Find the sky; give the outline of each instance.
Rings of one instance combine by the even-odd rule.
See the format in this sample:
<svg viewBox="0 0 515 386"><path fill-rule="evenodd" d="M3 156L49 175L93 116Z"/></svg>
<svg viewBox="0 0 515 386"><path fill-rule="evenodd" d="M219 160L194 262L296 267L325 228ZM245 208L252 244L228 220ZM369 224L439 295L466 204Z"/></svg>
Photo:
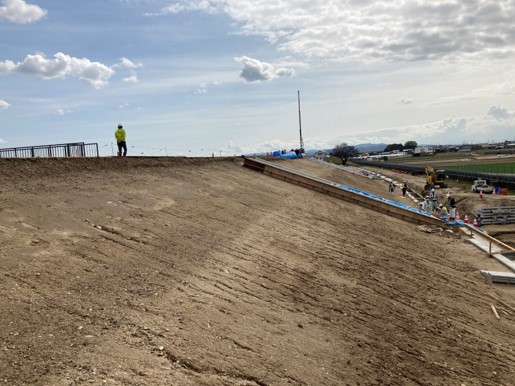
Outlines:
<svg viewBox="0 0 515 386"><path fill-rule="evenodd" d="M98 143L101 156L113 156L115 149L114 131L120 122L126 130L129 155L164 156L229 156L300 147L300 128L306 149L328 149L344 142L350 145L366 143L404 143L413 139L420 144L457 144L515 140L515 0L201 0L0 0L0 148L77 142Z"/></svg>

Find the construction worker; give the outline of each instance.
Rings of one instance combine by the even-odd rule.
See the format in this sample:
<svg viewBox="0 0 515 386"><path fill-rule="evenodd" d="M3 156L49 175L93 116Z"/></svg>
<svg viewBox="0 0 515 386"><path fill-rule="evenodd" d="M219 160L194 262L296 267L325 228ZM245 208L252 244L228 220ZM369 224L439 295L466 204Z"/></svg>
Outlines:
<svg viewBox="0 0 515 386"><path fill-rule="evenodd" d="M392 181L390 181L389 186L389 192L392 193L394 192L395 188L395 183Z"/></svg>
<svg viewBox="0 0 515 386"><path fill-rule="evenodd" d="M429 192L429 196L432 206L431 210L432 212L437 210L438 202L438 196L434 188L432 188L430 194Z"/></svg>
<svg viewBox="0 0 515 386"><path fill-rule="evenodd" d="M429 196L426 196L424 202L422 204L422 209L426 212L431 213L432 211L432 202L431 204Z"/></svg>
<svg viewBox="0 0 515 386"><path fill-rule="evenodd" d="M405 196L408 188L407 185L407 181L405 180L402 186L402 194L404 198Z"/></svg>
<svg viewBox="0 0 515 386"><path fill-rule="evenodd" d="M126 134L122 124L118 124L118 127L114 134L117 142L118 150L118 156L125 156L127 155ZM122 151L123 149L123 153L122 155Z"/></svg>
<svg viewBox="0 0 515 386"><path fill-rule="evenodd" d="M453 196L451 194L449 197L449 205L450 209L449 214L449 220L451 221L455 221L456 219L456 202Z"/></svg>
<svg viewBox="0 0 515 386"><path fill-rule="evenodd" d="M439 213L440 217L443 221L447 221L447 219L449 215L447 208L442 204L439 204L439 209L440 209Z"/></svg>

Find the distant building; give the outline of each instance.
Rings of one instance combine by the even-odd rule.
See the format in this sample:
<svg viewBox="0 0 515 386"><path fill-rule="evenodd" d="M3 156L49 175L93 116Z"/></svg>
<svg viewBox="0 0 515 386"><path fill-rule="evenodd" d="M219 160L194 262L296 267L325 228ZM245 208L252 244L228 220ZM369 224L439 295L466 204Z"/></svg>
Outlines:
<svg viewBox="0 0 515 386"><path fill-rule="evenodd" d="M322 150L320 150L316 152L313 157L318 160L322 160L324 161L326 160L328 156L326 152Z"/></svg>
<svg viewBox="0 0 515 386"><path fill-rule="evenodd" d="M415 156L421 156L434 155L434 150L428 147L416 147L412 155Z"/></svg>

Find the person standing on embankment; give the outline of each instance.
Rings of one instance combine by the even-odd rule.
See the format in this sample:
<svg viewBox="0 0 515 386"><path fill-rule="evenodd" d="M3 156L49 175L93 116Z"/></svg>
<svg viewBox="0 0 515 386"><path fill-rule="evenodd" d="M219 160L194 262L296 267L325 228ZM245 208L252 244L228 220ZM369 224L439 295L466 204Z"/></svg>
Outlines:
<svg viewBox="0 0 515 386"><path fill-rule="evenodd" d="M125 156L127 155L126 134L122 124L119 124L117 129L115 132L115 138L117 142L118 150L118 156ZM122 151L123 149L123 153L122 155Z"/></svg>

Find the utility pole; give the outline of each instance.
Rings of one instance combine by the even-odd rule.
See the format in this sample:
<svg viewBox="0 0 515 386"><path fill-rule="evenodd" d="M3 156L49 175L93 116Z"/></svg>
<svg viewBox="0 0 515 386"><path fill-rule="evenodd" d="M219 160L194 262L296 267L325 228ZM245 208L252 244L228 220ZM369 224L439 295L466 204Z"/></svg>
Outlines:
<svg viewBox="0 0 515 386"><path fill-rule="evenodd" d="M304 144L302 134L301 117L300 98L300 91L298 91L298 103L299 119L299 123L300 141L300 148L299 150L301 154L304 153Z"/></svg>

